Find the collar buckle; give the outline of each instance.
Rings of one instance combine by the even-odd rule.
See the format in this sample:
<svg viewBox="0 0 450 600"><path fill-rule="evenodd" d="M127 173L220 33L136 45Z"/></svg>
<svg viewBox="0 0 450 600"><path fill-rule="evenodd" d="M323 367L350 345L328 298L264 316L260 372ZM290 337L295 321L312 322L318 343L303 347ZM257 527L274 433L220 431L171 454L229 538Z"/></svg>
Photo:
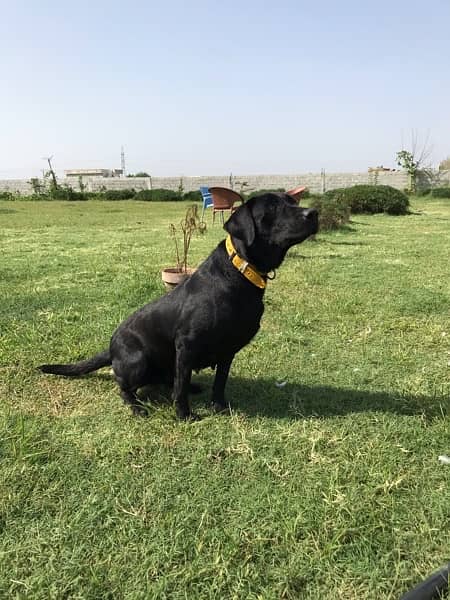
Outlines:
<svg viewBox="0 0 450 600"><path fill-rule="evenodd" d="M245 272L247 268L249 263L245 261L238 267L238 270L242 273L244 273Z"/></svg>
<svg viewBox="0 0 450 600"><path fill-rule="evenodd" d="M230 260L232 264L247 280L260 289L264 289L266 286L267 274L263 274L258 271L250 264L239 256L236 251L232 242L230 234L228 235L225 241L226 249Z"/></svg>

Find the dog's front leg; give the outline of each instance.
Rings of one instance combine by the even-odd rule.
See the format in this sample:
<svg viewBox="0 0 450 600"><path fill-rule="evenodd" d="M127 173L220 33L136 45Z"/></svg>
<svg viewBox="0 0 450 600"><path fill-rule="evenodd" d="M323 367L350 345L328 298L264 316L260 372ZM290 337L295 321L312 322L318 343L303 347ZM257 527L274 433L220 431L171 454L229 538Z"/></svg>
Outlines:
<svg viewBox="0 0 450 600"><path fill-rule="evenodd" d="M223 412L227 410L227 405L224 392L230 369L234 356L233 354L225 359L218 362L216 368L216 372L212 394L212 405L214 412Z"/></svg>
<svg viewBox="0 0 450 600"><path fill-rule="evenodd" d="M175 370L172 397L176 412L178 418L185 420L196 420L198 417L191 412L188 396L192 372L192 368L189 359L189 353L184 344L177 344L176 351Z"/></svg>

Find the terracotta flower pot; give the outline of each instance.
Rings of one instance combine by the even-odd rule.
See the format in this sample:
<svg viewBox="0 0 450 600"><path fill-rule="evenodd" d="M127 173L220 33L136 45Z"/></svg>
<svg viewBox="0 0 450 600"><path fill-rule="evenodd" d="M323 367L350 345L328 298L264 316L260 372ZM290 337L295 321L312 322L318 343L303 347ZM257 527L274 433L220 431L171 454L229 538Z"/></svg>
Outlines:
<svg viewBox="0 0 450 600"><path fill-rule="evenodd" d="M187 268L186 271L182 270L178 268L165 268L162 272L162 280L167 290L171 290L184 281L197 269L194 268Z"/></svg>

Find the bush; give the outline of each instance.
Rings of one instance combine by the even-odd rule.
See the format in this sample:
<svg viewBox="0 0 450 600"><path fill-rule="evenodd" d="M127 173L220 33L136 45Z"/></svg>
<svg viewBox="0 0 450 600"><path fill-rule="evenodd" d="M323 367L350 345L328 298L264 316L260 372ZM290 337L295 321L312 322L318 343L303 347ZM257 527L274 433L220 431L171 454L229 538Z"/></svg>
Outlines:
<svg viewBox="0 0 450 600"><path fill-rule="evenodd" d="M16 196L13 192L7 191L0 191L0 201L3 200L7 200L12 201L10 200L15 200Z"/></svg>
<svg viewBox="0 0 450 600"><path fill-rule="evenodd" d="M253 191L247 194L241 193L241 197L242 196L247 200L253 197L269 193L286 192L285 188L279 188L275 189L262 189Z"/></svg>
<svg viewBox="0 0 450 600"><path fill-rule="evenodd" d="M155 189L151 190L152 194L152 200L161 202L170 201L177 201L181 199L180 194L176 191L160 188Z"/></svg>
<svg viewBox="0 0 450 600"><path fill-rule="evenodd" d="M437 187L439 188L434 188L431 192L431 193L433 197L442 198L450 198L450 187Z"/></svg>
<svg viewBox="0 0 450 600"><path fill-rule="evenodd" d="M425 196L430 195L432 191L430 187L423 187L425 188L418 189L416 193L417 196L421 197Z"/></svg>
<svg viewBox="0 0 450 600"><path fill-rule="evenodd" d="M142 201L151 201L152 199L152 190L144 189L146 190L141 190L135 194L136 195L132 198L135 200Z"/></svg>
<svg viewBox="0 0 450 600"><path fill-rule="evenodd" d="M409 200L405 193L390 186L384 185L356 185L352 187L332 190L325 193L323 197L332 198L347 203L352 213L367 213L371 214L380 213L386 213L396 215L407 214L409 205Z"/></svg>
<svg viewBox="0 0 450 600"><path fill-rule="evenodd" d="M177 201L181 199L179 192L161 188L157 188L150 190L142 190L135 194L134 199L144 201L155 201L159 202L172 201Z"/></svg>
<svg viewBox="0 0 450 600"><path fill-rule="evenodd" d="M127 200L135 197L136 193L134 189L125 189L121 190L106 190L102 195L104 200Z"/></svg>
<svg viewBox="0 0 450 600"><path fill-rule="evenodd" d="M202 202L202 196L200 192L201 191L192 191L185 193L183 196L183 201L188 201L192 203L198 202Z"/></svg>
<svg viewBox="0 0 450 600"><path fill-rule="evenodd" d="M323 196L310 196L309 207L318 209L319 217L319 230L326 231L337 229L348 223L350 219L350 208L348 203L344 200L340 198L334 198L333 196L324 194Z"/></svg>
<svg viewBox="0 0 450 600"><path fill-rule="evenodd" d="M88 195L82 192L75 191L71 188L67 187L53 189L43 196L47 199L51 200L80 201L84 201L88 200Z"/></svg>

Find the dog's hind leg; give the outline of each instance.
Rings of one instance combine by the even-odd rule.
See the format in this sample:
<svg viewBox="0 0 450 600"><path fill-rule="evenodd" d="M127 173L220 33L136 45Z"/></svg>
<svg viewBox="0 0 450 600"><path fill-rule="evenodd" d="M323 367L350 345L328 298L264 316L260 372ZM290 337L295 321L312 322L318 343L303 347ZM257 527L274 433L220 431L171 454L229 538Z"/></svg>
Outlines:
<svg viewBox="0 0 450 600"><path fill-rule="evenodd" d="M147 416L148 413L146 409L144 404L138 398L135 391L128 390L124 389L121 389L120 394L125 403L129 405L134 415L139 416Z"/></svg>
<svg viewBox="0 0 450 600"><path fill-rule="evenodd" d="M132 357L133 361L129 355L125 363L113 358L112 363L113 369L116 381L120 389L120 394L125 404L129 405L134 415L147 416L147 411L144 406L137 396L138 389L145 386L149 382L150 376L147 363L142 353L135 352Z"/></svg>

